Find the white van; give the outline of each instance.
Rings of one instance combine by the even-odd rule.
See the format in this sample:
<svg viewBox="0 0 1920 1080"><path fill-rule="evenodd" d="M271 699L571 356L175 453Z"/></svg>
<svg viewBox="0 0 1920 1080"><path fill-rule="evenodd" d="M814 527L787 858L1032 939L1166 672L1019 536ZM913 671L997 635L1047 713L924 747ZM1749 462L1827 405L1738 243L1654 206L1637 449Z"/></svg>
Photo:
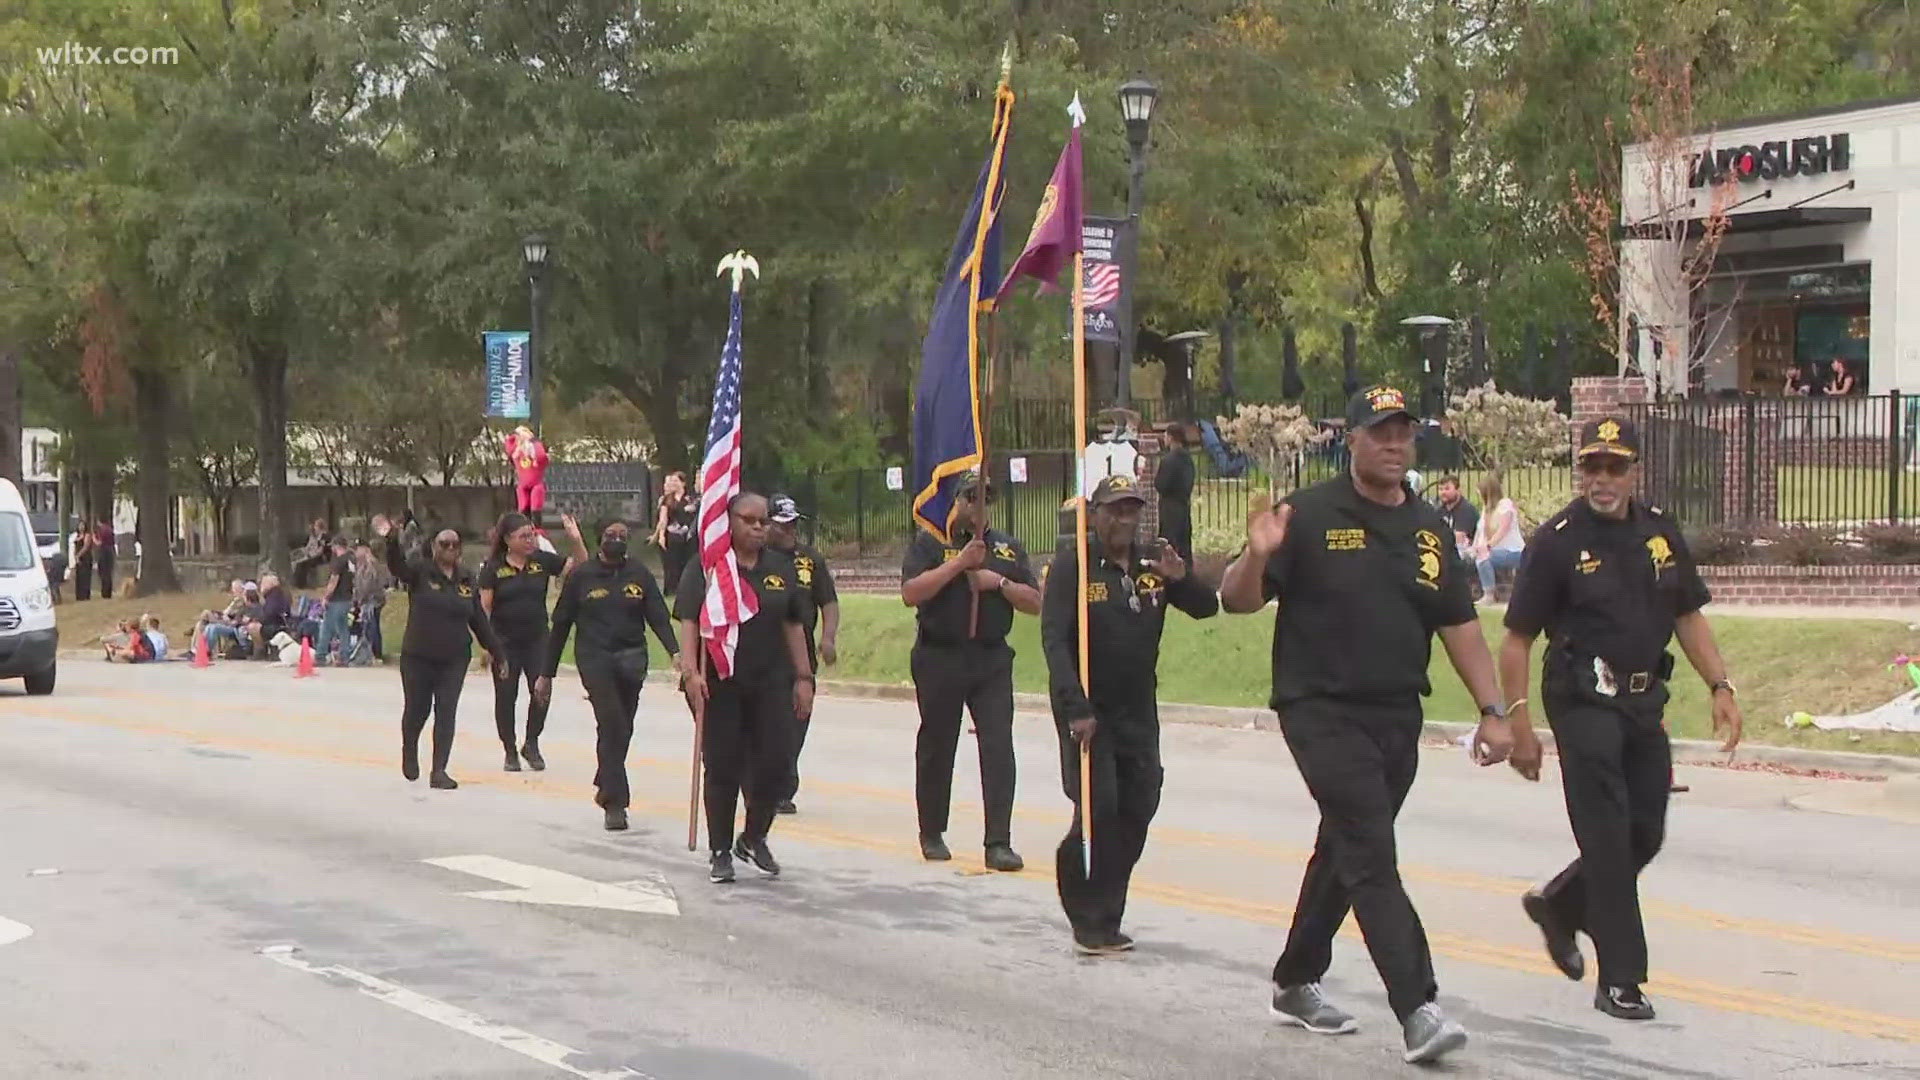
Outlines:
<svg viewBox="0 0 1920 1080"><path fill-rule="evenodd" d="M11 481L0 479L0 679L23 678L29 695L50 695L55 686L58 638L52 597L25 503L17 487Z"/></svg>

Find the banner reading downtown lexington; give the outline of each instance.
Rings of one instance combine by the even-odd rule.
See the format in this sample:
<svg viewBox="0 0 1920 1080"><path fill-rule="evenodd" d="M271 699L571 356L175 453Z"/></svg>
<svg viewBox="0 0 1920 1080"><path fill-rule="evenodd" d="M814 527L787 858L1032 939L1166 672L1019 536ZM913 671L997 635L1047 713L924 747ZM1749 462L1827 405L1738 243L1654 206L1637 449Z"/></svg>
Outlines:
<svg viewBox="0 0 1920 1080"><path fill-rule="evenodd" d="M529 333L525 331L484 331L486 366L486 399L484 415L490 418L525 419L530 417Z"/></svg>

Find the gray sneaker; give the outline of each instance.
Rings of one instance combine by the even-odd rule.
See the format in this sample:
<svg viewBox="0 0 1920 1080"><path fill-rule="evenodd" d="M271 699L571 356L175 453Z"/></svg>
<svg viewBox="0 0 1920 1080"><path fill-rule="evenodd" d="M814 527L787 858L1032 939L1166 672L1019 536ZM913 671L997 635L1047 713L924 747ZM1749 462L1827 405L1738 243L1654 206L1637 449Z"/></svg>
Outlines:
<svg viewBox="0 0 1920 1080"><path fill-rule="evenodd" d="M1318 983L1309 983L1291 987L1274 987L1270 1008L1272 1014L1285 1023L1298 1026L1315 1034L1334 1035L1355 1032L1358 1026L1355 1018L1329 1003L1325 998Z"/></svg>
<svg viewBox="0 0 1920 1080"><path fill-rule="evenodd" d="M1403 1060L1409 1063L1431 1063L1464 1046L1468 1039L1467 1031L1460 1024L1445 1017L1434 1003L1430 1002L1421 1006L1402 1023L1406 1048Z"/></svg>

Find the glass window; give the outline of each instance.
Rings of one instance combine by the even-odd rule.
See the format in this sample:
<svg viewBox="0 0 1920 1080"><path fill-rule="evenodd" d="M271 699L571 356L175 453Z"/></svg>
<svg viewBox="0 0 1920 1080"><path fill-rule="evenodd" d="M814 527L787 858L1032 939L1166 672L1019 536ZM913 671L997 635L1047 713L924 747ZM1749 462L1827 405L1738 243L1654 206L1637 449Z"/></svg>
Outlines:
<svg viewBox="0 0 1920 1080"><path fill-rule="evenodd" d="M27 570L37 565L37 555L25 516L15 512L0 512L0 571L16 571Z"/></svg>

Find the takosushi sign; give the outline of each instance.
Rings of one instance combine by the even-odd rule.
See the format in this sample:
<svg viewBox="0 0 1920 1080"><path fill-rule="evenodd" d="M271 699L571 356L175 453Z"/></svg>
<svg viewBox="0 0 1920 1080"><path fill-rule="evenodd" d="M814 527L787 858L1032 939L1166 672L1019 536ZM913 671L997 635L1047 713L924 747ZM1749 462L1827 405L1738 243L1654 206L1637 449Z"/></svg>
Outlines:
<svg viewBox="0 0 1920 1080"><path fill-rule="evenodd" d="M1732 178L1745 183L1848 171L1851 166L1850 134L1840 133L1827 136L1812 136L1786 140L1779 140L1709 151L1691 155L1689 167L1690 187L1697 189Z"/></svg>

